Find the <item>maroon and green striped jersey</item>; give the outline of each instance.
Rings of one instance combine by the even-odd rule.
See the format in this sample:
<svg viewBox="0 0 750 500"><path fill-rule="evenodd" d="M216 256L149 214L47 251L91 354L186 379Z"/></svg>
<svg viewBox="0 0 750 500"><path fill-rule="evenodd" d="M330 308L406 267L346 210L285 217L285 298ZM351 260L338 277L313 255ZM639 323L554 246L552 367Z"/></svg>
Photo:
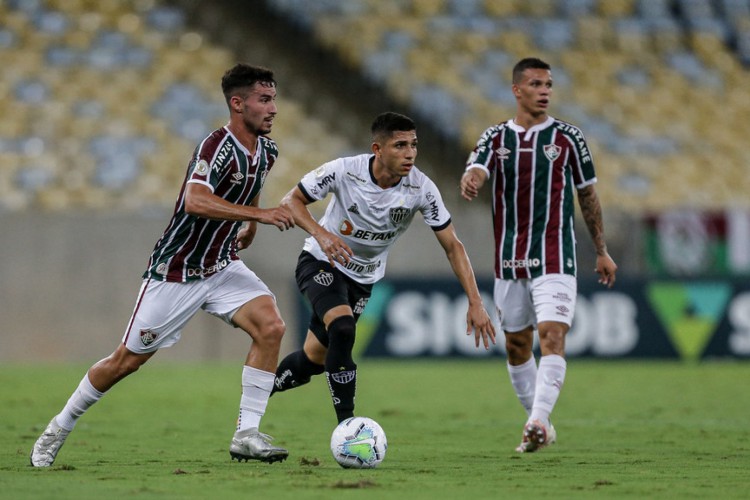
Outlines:
<svg viewBox="0 0 750 500"><path fill-rule="evenodd" d="M574 229L574 188L580 189L597 181L590 151L581 130L568 123L549 117L545 122L525 130L511 120L488 128L482 135L467 161L466 168L482 168L492 180L493 226L495 245L495 274L497 278L506 279L534 278L542 275L558 273L576 275L576 243Z"/></svg>
<svg viewBox="0 0 750 500"><path fill-rule="evenodd" d="M214 131L197 146L190 161L175 207L173 215L163 234L156 244L143 277L162 281L183 282L206 278L223 269L233 260L238 260L235 237L243 223L235 221L212 220L187 214L185 210L185 197L188 183L199 183L208 186L214 194L234 204L249 205L260 192L267 174L278 156L278 150L274 141L261 135L258 139L255 154L251 156L249 151L235 138L227 128L223 127Z"/></svg>

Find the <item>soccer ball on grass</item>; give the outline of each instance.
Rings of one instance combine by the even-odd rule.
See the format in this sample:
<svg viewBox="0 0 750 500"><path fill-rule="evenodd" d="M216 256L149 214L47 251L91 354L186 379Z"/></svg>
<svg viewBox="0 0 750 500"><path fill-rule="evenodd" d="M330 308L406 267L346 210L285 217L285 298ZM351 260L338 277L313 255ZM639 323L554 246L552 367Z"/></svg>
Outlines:
<svg viewBox="0 0 750 500"><path fill-rule="evenodd" d="M352 417L341 422L334 430L331 437L331 450L334 458L338 464L345 468L374 468L384 459L387 448L387 442L385 433L379 424L370 418L364 417Z"/></svg>

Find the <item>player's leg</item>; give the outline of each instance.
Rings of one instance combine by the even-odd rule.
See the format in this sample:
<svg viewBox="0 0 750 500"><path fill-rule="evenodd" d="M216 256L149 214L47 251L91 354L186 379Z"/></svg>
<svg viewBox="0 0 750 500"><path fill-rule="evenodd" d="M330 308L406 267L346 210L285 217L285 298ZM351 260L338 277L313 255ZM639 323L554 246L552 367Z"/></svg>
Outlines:
<svg viewBox="0 0 750 500"><path fill-rule="evenodd" d="M496 279L494 289L494 300L499 312L500 326L505 334L505 344L507 356L507 369L512 386L528 418L533 404L537 374L537 365L533 354L534 312L528 288L528 280L502 280Z"/></svg>
<svg viewBox="0 0 750 500"><path fill-rule="evenodd" d="M556 441L556 433L550 422L550 416L556 404L565 380L567 365L565 358L565 337L571 325L576 303L576 282L573 276L558 274L543 276L532 281L532 292L537 318L541 356L539 363L533 407L524 434L531 444L529 451L548 445Z"/></svg>
<svg viewBox="0 0 750 500"><path fill-rule="evenodd" d="M272 395L277 392L281 392L304 385L310 382L311 378L324 372L324 364L327 351L327 333L321 321L321 327L325 344L319 338L317 333L313 331L313 324L308 332L302 349L289 353L278 365Z"/></svg>
<svg viewBox="0 0 750 500"><path fill-rule="evenodd" d="M338 422L354 416L354 404L356 389L357 366L353 359L352 354L355 338L356 321L349 305L336 307L328 311L324 317L328 332L329 344L324 364L325 374L332 399Z"/></svg>
<svg viewBox="0 0 750 500"><path fill-rule="evenodd" d="M147 280L142 284L131 319L120 344L111 355L101 360L90 368L68 400L61 412L52 419L32 449L30 460L33 466L44 467L52 465L61 447L81 416L119 381L137 370L160 348L172 345L178 341L182 327L199 308L201 299L195 295L195 286L179 283L170 283Z"/></svg>
<svg viewBox="0 0 750 500"><path fill-rule="evenodd" d="M237 424L230 448L232 459L245 460L253 459L268 462L283 460L288 456L288 450L271 445L271 437L259 432L260 422L266 410L275 375L274 371L277 364L281 343L285 330L285 326L273 295L266 285L241 261L233 261L228 267L205 281L208 288L207 299L203 307L206 311L241 329L251 337L252 342L244 363L241 378L242 393L240 399Z"/></svg>

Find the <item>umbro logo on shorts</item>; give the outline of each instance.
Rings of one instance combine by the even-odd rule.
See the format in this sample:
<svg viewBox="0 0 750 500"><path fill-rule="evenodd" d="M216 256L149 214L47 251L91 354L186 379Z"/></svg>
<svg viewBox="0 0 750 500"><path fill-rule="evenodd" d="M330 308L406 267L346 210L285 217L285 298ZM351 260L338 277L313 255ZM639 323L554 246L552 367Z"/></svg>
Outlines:
<svg viewBox="0 0 750 500"><path fill-rule="evenodd" d="M330 286L334 279L333 274L329 272L321 271L312 278L318 284L324 286Z"/></svg>

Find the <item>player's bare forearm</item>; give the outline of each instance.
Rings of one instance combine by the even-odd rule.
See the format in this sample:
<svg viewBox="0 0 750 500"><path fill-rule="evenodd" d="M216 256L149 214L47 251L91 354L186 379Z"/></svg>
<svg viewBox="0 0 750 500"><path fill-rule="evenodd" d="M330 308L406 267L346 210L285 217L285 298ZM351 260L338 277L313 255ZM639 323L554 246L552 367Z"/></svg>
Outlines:
<svg viewBox="0 0 750 500"><path fill-rule="evenodd" d="M605 255L607 251L604 235L602 212L599 200L593 185L589 185L578 191L578 199L582 215L594 245L597 255Z"/></svg>

